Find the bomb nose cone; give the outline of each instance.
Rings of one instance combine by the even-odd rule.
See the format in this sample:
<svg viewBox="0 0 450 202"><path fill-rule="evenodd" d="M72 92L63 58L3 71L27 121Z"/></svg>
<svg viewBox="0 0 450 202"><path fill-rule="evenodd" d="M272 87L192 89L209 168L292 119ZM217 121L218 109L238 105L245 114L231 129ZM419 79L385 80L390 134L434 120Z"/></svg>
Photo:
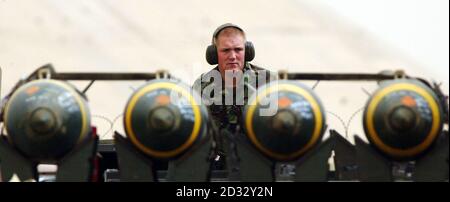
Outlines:
<svg viewBox="0 0 450 202"><path fill-rule="evenodd" d="M272 126L276 131L285 134L292 134L293 132L296 127L296 121L297 121L295 116L292 112L284 110L279 112L273 117Z"/></svg>
<svg viewBox="0 0 450 202"><path fill-rule="evenodd" d="M36 134L41 135L47 135L52 132L56 129L56 119L55 115L52 111L47 108L39 108L32 112L30 119L30 125L32 129Z"/></svg>
<svg viewBox="0 0 450 202"><path fill-rule="evenodd" d="M173 112L169 108L165 107L158 107L151 112L148 119L151 127L159 131L167 131L173 128L175 123L175 116Z"/></svg>
<svg viewBox="0 0 450 202"><path fill-rule="evenodd" d="M412 129L413 128L415 124L416 116L415 112L410 108L405 106L399 106L394 109L391 113L389 117L389 120L393 129L399 132L405 132Z"/></svg>

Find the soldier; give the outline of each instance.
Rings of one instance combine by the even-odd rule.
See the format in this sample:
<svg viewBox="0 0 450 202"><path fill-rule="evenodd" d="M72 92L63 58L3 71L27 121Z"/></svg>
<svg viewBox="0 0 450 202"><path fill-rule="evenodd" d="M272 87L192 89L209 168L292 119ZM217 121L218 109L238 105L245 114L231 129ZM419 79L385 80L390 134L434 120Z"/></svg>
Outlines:
<svg viewBox="0 0 450 202"><path fill-rule="evenodd" d="M260 86L276 78L275 74L255 65L249 63L255 57L255 51L253 45L250 41L246 41L246 35L242 28L231 23L227 23L218 27L215 31L212 38L212 44L206 49L206 59L209 64L218 65L208 72L203 74L194 82L194 88L202 95L203 103L207 105L214 124L221 130L227 130L231 134L236 134L241 127L243 109L249 97ZM218 145L219 153L224 152L221 146L222 138L215 137L216 141Z"/></svg>

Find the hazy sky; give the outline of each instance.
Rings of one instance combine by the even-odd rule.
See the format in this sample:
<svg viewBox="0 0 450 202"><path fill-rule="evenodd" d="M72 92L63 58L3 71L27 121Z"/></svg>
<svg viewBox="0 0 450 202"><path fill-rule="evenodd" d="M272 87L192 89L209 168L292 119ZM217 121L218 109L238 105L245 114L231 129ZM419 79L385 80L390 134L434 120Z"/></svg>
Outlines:
<svg viewBox="0 0 450 202"><path fill-rule="evenodd" d="M420 65L430 70L433 74L444 78L444 82L448 85L449 75L449 0L319 0L321 1L314 1L327 6L341 16L370 32L380 39L391 45L407 57L410 57Z"/></svg>

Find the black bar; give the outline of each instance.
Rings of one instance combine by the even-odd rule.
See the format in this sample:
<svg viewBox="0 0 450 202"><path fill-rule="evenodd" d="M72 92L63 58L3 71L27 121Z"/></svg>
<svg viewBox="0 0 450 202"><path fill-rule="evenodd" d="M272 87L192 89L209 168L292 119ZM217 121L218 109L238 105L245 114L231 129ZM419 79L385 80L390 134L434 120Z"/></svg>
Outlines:
<svg viewBox="0 0 450 202"><path fill-rule="evenodd" d="M156 78L157 74L155 73L57 73L51 75L52 80L53 79L64 80L151 80Z"/></svg>
<svg viewBox="0 0 450 202"><path fill-rule="evenodd" d="M347 80L368 81L372 80L376 81L381 80L388 80L393 79L398 75L393 75L371 74L358 74L346 73L342 74L336 73L279 73L280 78L283 78L283 76L287 75L287 79L290 80L333 80L340 81Z"/></svg>
<svg viewBox="0 0 450 202"><path fill-rule="evenodd" d="M345 74L333 73L279 73L280 77L287 75L287 79L292 80L335 80L339 81L346 80L351 80L368 81L372 80L376 81L381 80L387 80L394 79L397 75L368 74L355 74L349 73ZM148 80L155 79L157 75L156 73L57 73L50 76L54 79L65 80Z"/></svg>

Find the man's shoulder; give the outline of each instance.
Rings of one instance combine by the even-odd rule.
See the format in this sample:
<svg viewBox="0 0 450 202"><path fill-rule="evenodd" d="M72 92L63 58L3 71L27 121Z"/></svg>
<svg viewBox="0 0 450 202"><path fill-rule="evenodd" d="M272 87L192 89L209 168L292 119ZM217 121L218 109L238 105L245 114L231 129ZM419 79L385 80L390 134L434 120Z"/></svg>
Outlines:
<svg viewBox="0 0 450 202"><path fill-rule="evenodd" d="M257 70L262 71L270 71L265 68L261 67L261 66L250 63L248 63L248 67L252 70L255 71L259 71Z"/></svg>
<svg viewBox="0 0 450 202"><path fill-rule="evenodd" d="M217 66L207 72L203 73L195 80L193 85L194 89L198 90L199 91L214 81L215 80L210 78L215 78L219 76L220 76L220 72Z"/></svg>
<svg viewBox="0 0 450 202"><path fill-rule="evenodd" d="M253 64L249 63L248 62L247 69L254 73L259 74L264 73L267 77L267 79L272 80L276 80L278 77L277 73L268 69L269 68L264 68L258 65Z"/></svg>

